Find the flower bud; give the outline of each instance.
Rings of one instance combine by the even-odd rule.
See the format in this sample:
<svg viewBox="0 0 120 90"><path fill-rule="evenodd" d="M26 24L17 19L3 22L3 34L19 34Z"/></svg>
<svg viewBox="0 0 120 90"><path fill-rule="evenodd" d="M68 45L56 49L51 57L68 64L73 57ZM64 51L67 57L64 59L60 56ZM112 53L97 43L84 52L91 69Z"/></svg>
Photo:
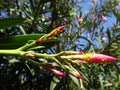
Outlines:
<svg viewBox="0 0 120 90"><path fill-rule="evenodd" d="M54 69L50 69L50 70L53 74L57 76L66 78L66 75L60 71Z"/></svg>
<svg viewBox="0 0 120 90"><path fill-rule="evenodd" d="M103 21L107 21L107 18L104 16L102 16L101 19Z"/></svg>
<svg viewBox="0 0 120 90"><path fill-rule="evenodd" d="M57 28L56 28L47 35L46 38L48 38L48 37L57 35L63 31L65 27L64 25L62 26L61 26Z"/></svg>
<svg viewBox="0 0 120 90"><path fill-rule="evenodd" d="M116 61L118 59L116 58L111 56L100 54L96 54L90 53L90 54L76 55L72 55L72 59L75 60L75 59L89 61L87 62L98 63L102 63Z"/></svg>
<svg viewBox="0 0 120 90"><path fill-rule="evenodd" d="M82 76L76 71L70 71L71 74L76 77L82 79L84 77Z"/></svg>
<svg viewBox="0 0 120 90"><path fill-rule="evenodd" d="M77 19L79 22L83 22L83 18L78 16L77 15Z"/></svg>
<svg viewBox="0 0 120 90"><path fill-rule="evenodd" d="M111 56L100 54L91 54L90 56L90 60L88 60L88 62L97 63L101 63L112 62L117 60L117 58Z"/></svg>
<svg viewBox="0 0 120 90"><path fill-rule="evenodd" d="M93 63L101 63L112 62L117 60L117 58L110 56L101 54L89 53L89 54L75 55L61 56L62 59L66 59L77 60L81 60Z"/></svg>

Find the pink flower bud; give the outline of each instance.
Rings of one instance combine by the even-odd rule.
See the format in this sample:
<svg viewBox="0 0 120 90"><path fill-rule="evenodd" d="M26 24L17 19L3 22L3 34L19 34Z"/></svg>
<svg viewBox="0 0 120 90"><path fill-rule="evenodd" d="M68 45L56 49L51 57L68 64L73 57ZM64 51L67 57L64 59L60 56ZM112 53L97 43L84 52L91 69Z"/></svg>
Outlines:
<svg viewBox="0 0 120 90"><path fill-rule="evenodd" d="M114 57L101 54L91 54L89 59L88 62L97 63L101 63L112 62L117 60L118 59Z"/></svg>
<svg viewBox="0 0 120 90"><path fill-rule="evenodd" d="M98 0L93 0L93 3L96 3L97 1Z"/></svg>
<svg viewBox="0 0 120 90"><path fill-rule="evenodd" d="M22 13L21 17L23 18L27 18L26 17L25 13Z"/></svg>
<svg viewBox="0 0 120 90"><path fill-rule="evenodd" d="M107 21L107 18L104 16L102 16L101 20L103 21Z"/></svg>
<svg viewBox="0 0 120 90"><path fill-rule="evenodd" d="M50 69L50 70L53 74L57 76L66 78L66 75L60 71L54 69Z"/></svg>
<svg viewBox="0 0 120 90"><path fill-rule="evenodd" d="M83 18L78 16L77 15L77 19L79 22L83 22Z"/></svg>
<svg viewBox="0 0 120 90"><path fill-rule="evenodd" d="M75 55L61 56L62 59L66 59L77 60L82 60L87 62L98 63L112 62L117 60L117 58L111 56L100 54L91 53L87 54Z"/></svg>

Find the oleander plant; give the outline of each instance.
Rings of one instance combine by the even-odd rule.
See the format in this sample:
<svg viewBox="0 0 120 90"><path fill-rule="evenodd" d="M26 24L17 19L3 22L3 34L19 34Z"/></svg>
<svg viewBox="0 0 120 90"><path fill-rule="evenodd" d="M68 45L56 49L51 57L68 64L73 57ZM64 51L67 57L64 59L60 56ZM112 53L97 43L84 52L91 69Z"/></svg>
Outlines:
<svg viewBox="0 0 120 90"><path fill-rule="evenodd" d="M120 88L120 17L120 1L118 0L111 1L111 0L57 0L1 0L0 3L0 65L0 86L1 90L10 90L8 89L17 90L119 90ZM87 5L88 11L85 10Z"/></svg>

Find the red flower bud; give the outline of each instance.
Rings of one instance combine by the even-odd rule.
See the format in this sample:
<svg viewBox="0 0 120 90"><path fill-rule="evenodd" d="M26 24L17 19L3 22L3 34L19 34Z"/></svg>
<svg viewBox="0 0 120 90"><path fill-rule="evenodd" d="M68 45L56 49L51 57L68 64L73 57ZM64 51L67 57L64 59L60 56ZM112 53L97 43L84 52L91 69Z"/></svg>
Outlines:
<svg viewBox="0 0 120 90"><path fill-rule="evenodd" d="M117 58L111 56L100 54L91 53L87 54L75 55L73 55L61 56L62 59L66 59L77 60L81 60L94 63L99 63L112 62L117 60Z"/></svg>
<svg viewBox="0 0 120 90"><path fill-rule="evenodd" d="M57 30L56 35L57 33L58 31L58 33L62 32L65 27L65 25L64 25L62 26L61 26L57 28L56 27L56 32Z"/></svg>
<svg viewBox="0 0 120 90"><path fill-rule="evenodd" d="M66 78L66 75L60 71L54 69L50 69L50 70L53 74L57 76Z"/></svg>
<svg viewBox="0 0 120 90"><path fill-rule="evenodd" d="M63 31L65 27L64 25L62 26L61 26L57 28L56 28L52 31L45 37L49 38L48 37L57 35Z"/></svg>
<svg viewBox="0 0 120 90"><path fill-rule="evenodd" d="M82 79L83 77L83 75L82 77L79 73L76 77Z"/></svg>
<svg viewBox="0 0 120 90"><path fill-rule="evenodd" d="M97 63L102 63L116 61L117 59L117 58L110 56L101 54L97 54L89 53L90 54L77 55L72 55L71 58L73 60L83 60L88 62Z"/></svg>
<svg viewBox="0 0 120 90"><path fill-rule="evenodd" d="M88 60L88 62L97 63L103 63L108 62L112 62L117 60L118 59L114 57L101 54L91 54L90 56L90 60Z"/></svg>

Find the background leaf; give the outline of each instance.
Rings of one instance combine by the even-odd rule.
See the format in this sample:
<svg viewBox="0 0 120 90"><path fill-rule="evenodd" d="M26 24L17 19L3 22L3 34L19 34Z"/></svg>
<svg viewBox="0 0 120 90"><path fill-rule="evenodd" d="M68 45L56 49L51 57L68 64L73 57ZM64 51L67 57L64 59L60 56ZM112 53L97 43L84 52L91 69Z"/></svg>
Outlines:
<svg viewBox="0 0 120 90"><path fill-rule="evenodd" d="M60 80L56 77L54 76L52 81L51 82L50 86L50 90L55 90L55 88L58 82L59 84Z"/></svg>
<svg viewBox="0 0 120 90"><path fill-rule="evenodd" d="M79 89L80 87L79 79L75 77L70 74L69 75L69 76L72 80L78 87Z"/></svg>
<svg viewBox="0 0 120 90"><path fill-rule="evenodd" d="M5 19L1 19L0 22L0 29L2 29L6 28L20 24L31 21L27 18L7 18Z"/></svg>

